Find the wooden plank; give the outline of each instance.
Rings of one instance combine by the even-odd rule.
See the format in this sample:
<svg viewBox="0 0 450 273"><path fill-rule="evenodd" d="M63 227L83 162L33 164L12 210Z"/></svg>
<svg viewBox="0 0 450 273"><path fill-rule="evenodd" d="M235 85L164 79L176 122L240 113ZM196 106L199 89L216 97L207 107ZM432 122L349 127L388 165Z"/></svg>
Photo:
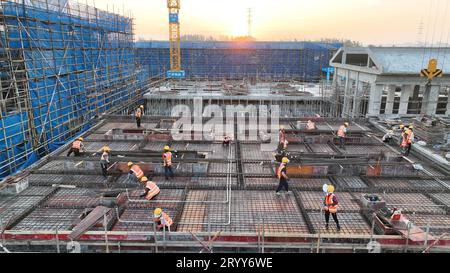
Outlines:
<svg viewBox="0 0 450 273"><path fill-rule="evenodd" d="M79 223L75 226L71 234L68 235L71 240L75 240L77 239L91 228L96 225L96 224L104 215L108 213L111 209L103 206L98 206L84 219Z"/></svg>

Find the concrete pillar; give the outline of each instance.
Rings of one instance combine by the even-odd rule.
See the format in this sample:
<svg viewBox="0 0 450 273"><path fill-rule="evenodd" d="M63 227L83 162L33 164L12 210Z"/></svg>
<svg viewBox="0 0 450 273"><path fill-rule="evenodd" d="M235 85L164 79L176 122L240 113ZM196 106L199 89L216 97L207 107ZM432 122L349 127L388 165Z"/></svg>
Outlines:
<svg viewBox="0 0 450 273"><path fill-rule="evenodd" d="M352 119L358 116L359 116L360 95L361 92L360 91L362 84L359 80L359 73L358 71L355 83L355 90L353 98Z"/></svg>
<svg viewBox="0 0 450 273"><path fill-rule="evenodd" d="M343 118L347 118L349 115L350 95L349 97L350 89L350 80L349 78L350 74L349 70L346 70L346 75L344 91L344 101L342 115Z"/></svg>
<svg viewBox="0 0 450 273"><path fill-rule="evenodd" d="M450 116L450 88L448 88L447 96L448 100L446 110L446 114L444 115L449 116Z"/></svg>
<svg viewBox="0 0 450 273"><path fill-rule="evenodd" d="M369 99L368 116L378 116L380 115L381 105L382 95L384 86L380 84L372 83L371 86Z"/></svg>
<svg viewBox="0 0 450 273"><path fill-rule="evenodd" d="M406 115L408 112L408 108L410 97L414 96L413 95L414 90L414 86L412 85L403 85L402 87L401 94L399 110L399 115Z"/></svg>
<svg viewBox="0 0 450 273"><path fill-rule="evenodd" d="M434 115L436 114L439 95L440 90L440 86L438 85L433 85L433 86L426 88L423 97L422 105L421 114L430 115Z"/></svg>
<svg viewBox="0 0 450 273"><path fill-rule="evenodd" d="M392 115L393 113L394 106L395 94L396 86L394 85L389 85L388 89L388 93L387 98L385 112L386 115Z"/></svg>

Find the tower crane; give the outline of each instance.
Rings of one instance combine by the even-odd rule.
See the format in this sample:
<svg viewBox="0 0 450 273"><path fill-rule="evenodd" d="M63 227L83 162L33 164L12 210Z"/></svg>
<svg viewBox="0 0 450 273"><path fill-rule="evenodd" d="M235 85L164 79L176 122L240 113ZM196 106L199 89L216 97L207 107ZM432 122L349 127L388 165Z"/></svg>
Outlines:
<svg viewBox="0 0 450 273"><path fill-rule="evenodd" d="M180 38L180 24L179 20L180 0L167 0L167 4L169 11L169 28L170 56L170 71L167 71L167 78L185 78L185 71L181 70L181 61Z"/></svg>

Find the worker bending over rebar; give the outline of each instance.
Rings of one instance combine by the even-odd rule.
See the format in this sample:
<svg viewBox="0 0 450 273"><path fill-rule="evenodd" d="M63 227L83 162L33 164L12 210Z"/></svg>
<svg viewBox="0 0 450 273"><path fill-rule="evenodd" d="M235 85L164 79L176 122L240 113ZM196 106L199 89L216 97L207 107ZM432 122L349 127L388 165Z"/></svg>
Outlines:
<svg viewBox="0 0 450 273"><path fill-rule="evenodd" d="M165 227L167 227L170 233L170 228L173 223L172 219L169 216L169 215L164 212L163 212L161 208L158 208L154 210L154 220L156 224L156 227L158 231L162 228Z"/></svg>
<svg viewBox="0 0 450 273"><path fill-rule="evenodd" d="M81 137L80 137L72 143L72 146L67 155L68 156L70 156L73 152L76 157L81 156L81 153L84 152L84 146L83 141L85 140Z"/></svg>
<svg viewBox="0 0 450 273"><path fill-rule="evenodd" d="M329 227L329 220L330 214L331 214L337 226L337 230L340 231L341 229L337 216L338 202L337 198L334 193L335 189L333 185L328 185L327 189L327 193L324 200L323 205L324 203L325 219L326 223L325 227L328 231Z"/></svg>
<svg viewBox="0 0 450 273"><path fill-rule="evenodd" d="M132 162L128 162L129 172L127 178L127 179L131 179L131 177L135 177L133 178L138 182L140 182L143 177L144 177L144 173L141 168L137 165L136 165Z"/></svg>
<svg viewBox="0 0 450 273"><path fill-rule="evenodd" d="M277 176L279 180L279 185L276 191L276 195L280 195L280 191L284 188L288 194L290 194L288 182L289 178L286 173L286 169L288 162L289 164L289 159L286 157L285 156L282 160L282 162L279 167L277 171Z"/></svg>
<svg viewBox="0 0 450 273"><path fill-rule="evenodd" d="M142 197L140 198L144 197L149 201L156 198L159 195L160 191L159 187L152 181L148 180L148 179L145 175L143 178L142 176L141 183L145 186L145 190L143 194L139 196Z"/></svg>

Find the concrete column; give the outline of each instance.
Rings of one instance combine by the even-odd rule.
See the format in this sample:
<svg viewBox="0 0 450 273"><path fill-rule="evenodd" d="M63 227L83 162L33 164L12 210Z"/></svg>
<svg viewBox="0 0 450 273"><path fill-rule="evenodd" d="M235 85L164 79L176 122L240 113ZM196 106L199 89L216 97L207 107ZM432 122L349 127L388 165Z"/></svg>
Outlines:
<svg viewBox="0 0 450 273"><path fill-rule="evenodd" d="M342 116L343 118L347 118L349 114L350 96L349 97L350 89L350 80L349 78L350 74L349 70L346 70L346 75L344 91L344 103L343 107Z"/></svg>
<svg viewBox="0 0 450 273"><path fill-rule="evenodd" d="M359 77L358 75L358 80L356 81L355 92L353 100L353 102L352 117L355 118L355 117L359 117L360 108L361 96L361 91L363 83L359 81Z"/></svg>
<svg viewBox="0 0 450 273"><path fill-rule="evenodd" d="M448 99L446 110L446 116L450 116L450 89L449 87L447 95Z"/></svg>
<svg viewBox="0 0 450 273"><path fill-rule="evenodd" d="M389 85L388 89L388 93L387 98L385 112L386 115L392 115L393 113L394 106L395 94L396 86L394 85Z"/></svg>
<svg viewBox="0 0 450 273"><path fill-rule="evenodd" d="M384 86L380 84L372 83L371 86L369 99L368 116L378 116L380 115L381 105L382 95Z"/></svg>
<svg viewBox="0 0 450 273"><path fill-rule="evenodd" d="M410 97L414 96L413 95L414 90L414 86L412 85L403 85L402 87L401 94L399 110L399 115L406 115L408 112L408 108Z"/></svg>
<svg viewBox="0 0 450 273"><path fill-rule="evenodd" d="M426 88L423 97L422 105L421 114L430 115L435 115L437 110L437 106L439 95L440 90L440 86L437 85L433 85L432 87Z"/></svg>

